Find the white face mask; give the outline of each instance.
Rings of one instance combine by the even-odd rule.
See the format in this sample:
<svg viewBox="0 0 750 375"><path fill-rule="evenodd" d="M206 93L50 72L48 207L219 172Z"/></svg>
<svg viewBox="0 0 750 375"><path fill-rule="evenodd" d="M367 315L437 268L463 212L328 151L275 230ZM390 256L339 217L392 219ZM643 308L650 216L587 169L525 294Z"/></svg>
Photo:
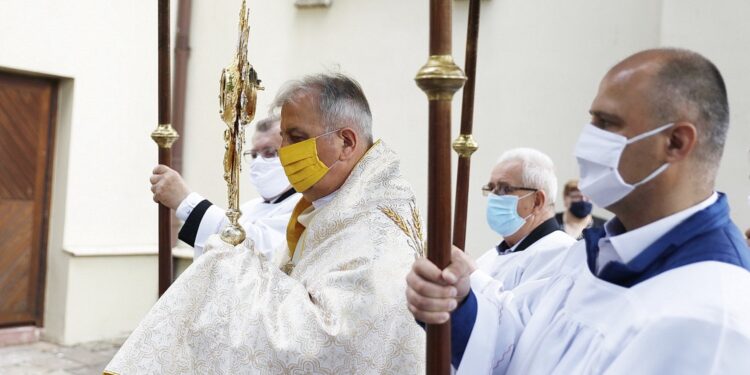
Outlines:
<svg viewBox="0 0 750 375"><path fill-rule="evenodd" d="M641 181L630 185L624 181L618 170L621 155L627 145L649 137L675 125L670 123L628 139L624 136L603 130L591 124L585 125L576 145L575 154L579 166L580 176L579 188L583 194L589 197L594 204L605 208L619 201L625 197L637 187L650 181L668 168L669 164L665 163Z"/></svg>
<svg viewBox="0 0 750 375"><path fill-rule="evenodd" d="M267 200L275 197L283 193L290 187L290 183L286 175L278 157L266 159L259 156L253 160L250 166L250 181L262 197Z"/></svg>

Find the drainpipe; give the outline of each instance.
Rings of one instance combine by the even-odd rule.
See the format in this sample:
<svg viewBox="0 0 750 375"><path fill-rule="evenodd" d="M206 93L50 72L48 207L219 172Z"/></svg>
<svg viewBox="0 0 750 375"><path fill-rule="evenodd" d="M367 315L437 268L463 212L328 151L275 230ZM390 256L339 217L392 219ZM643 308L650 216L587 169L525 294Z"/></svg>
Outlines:
<svg viewBox="0 0 750 375"><path fill-rule="evenodd" d="M173 148L173 168L179 172L182 172L182 164L183 146L185 142L185 131L184 126L187 77L187 64L190 51L189 41L191 20L191 0L178 0L177 17L174 57L173 96L173 104L172 123L177 132L182 135L182 142L177 142Z"/></svg>
<svg viewBox="0 0 750 375"><path fill-rule="evenodd" d="M174 70L172 89L173 87L172 120L173 126L182 138L181 142L176 142L173 147L172 160L172 168L181 173L182 173L183 152L183 147L186 138L185 125L185 108L187 81L187 65L190 52L189 40L191 20L191 0L178 0L177 13L176 33L174 55ZM177 244L177 236L180 225L177 219L173 217L172 224L172 248Z"/></svg>

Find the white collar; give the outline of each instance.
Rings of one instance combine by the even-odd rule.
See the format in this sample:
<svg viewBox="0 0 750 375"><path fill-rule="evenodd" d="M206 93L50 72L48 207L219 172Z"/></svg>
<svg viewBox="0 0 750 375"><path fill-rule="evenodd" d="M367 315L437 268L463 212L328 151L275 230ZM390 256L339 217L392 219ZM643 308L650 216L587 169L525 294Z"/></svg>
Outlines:
<svg viewBox="0 0 750 375"><path fill-rule="evenodd" d="M515 252L516 248L520 245L519 244L523 242L528 235L527 235L514 244L513 246L506 250L503 254L509 254Z"/></svg>
<svg viewBox="0 0 750 375"><path fill-rule="evenodd" d="M297 218L297 221L305 227L307 227L312 219L317 210L322 208L327 205L330 201L334 199L337 192L336 191L326 196L313 201L311 206L306 208Z"/></svg>
<svg viewBox="0 0 750 375"><path fill-rule="evenodd" d="M335 197L338 191L334 191L328 195L320 198L312 202L312 206L317 210L322 208L332 201Z"/></svg>
<svg viewBox="0 0 750 375"><path fill-rule="evenodd" d="M625 230L616 218L609 220L604 227L606 235L605 241L609 241L622 262L627 263L631 261L649 246L679 224L689 217L715 203L718 199L718 194L714 191L711 196L703 201L693 206L634 230L625 232Z"/></svg>

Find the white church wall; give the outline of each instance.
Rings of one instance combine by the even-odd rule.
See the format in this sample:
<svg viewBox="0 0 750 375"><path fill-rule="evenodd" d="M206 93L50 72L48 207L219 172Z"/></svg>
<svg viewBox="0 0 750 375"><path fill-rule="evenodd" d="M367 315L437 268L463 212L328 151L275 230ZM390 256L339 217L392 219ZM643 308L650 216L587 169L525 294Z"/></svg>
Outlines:
<svg viewBox="0 0 750 375"><path fill-rule="evenodd" d="M512 147L526 146L538 148L550 154L556 162L561 182L578 175L572 151L579 129L589 118L587 111L600 79L609 67L632 52L659 45L661 1L643 0L625 2L580 0L563 2L527 1L514 2L491 0L482 2L475 122L475 135L481 147L473 159L467 249L476 256L497 242L498 238L484 223L485 200L479 189L487 180L490 169L501 152ZM249 1L251 20L250 56L266 87L258 102L262 112L284 81L306 74L337 69L354 77L361 83L369 99L374 119L374 134L392 146L401 157L403 171L414 187L422 212L426 214L427 116L427 97L414 85L413 76L428 56L428 6L426 2L380 1L338 1L329 8L298 9L285 2ZM222 139L216 105L218 75L222 67L228 63L234 47L237 5L232 0L209 4L195 3L192 33L186 132L185 175L191 185L215 202L225 203L225 192L221 175ZM454 55L459 65L463 66L468 1L456 1L454 11ZM460 114L460 91L454 100L454 135L458 134ZM244 178L243 199L257 196Z"/></svg>
<svg viewBox="0 0 750 375"><path fill-rule="evenodd" d="M64 341L64 334L66 327L66 308L68 304L67 297L70 255L62 251L62 245L64 237L67 188L68 184L67 173L70 150L70 137L73 97L73 80L67 79L62 81L60 88L58 106L58 116L53 163L53 174L47 254L44 314L44 338L60 342Z"/></svg>
<svg viewBox="0 0 750 375"><path fill-rule="evenodd" d="M136 252L151 254L156 253L156 206L151 200L148 178L156 159L156 146L148 136L157 123L156 76L156 4L152 2L105 2L94 0L82 0L74 3L44 0L0 2L0 68L56 77L62 79L50 222L45 303L45 337L50 340L69 344L121 335L132 329L156 299L155 255L146 255L141 263L115 255ZM78 257L82 252L95 257L83 259ZM96 273L86 267L96 263ZM99 257L103 252L115 256Z"/></svg>
<svg viewBox="0 0 750 375"><path fill-rule="evenodd" d="M480 37L476 112L475 125L480 147L472 166L472 193L488 181L490 171L502 151L516 147L534 147L546 153L555 161L560 190L566 181L579 175L573 153L574 144L583 125L589 121L588 111L598 88L599 81L608 69L619 60L638 50L655 46L658 42L660 15L660 1L570 1L562 2L530 1L514 2L492 1L485 2ZM478 234L467 242L468 250L475 256L497 243L497 237L486 225L485 213L486 199L475 192L470 202L469 227ZM461 25L466 23L465 9L456 15ZM561 193L557 195L558 209L562 209ZM608 216L603 210L599 209L595 213ZM459 51L464 49L462 42Z"/></svg>
<svg viewBox="0 0 750 375"><path fill-rule="evenodd" d="M697 0L665 0L662 28L662 45L693 49L705 55L715 63L722 73L727 87L730 109L730 126L721 167L718 174L717 190L727 193L734 221L744 231L750 228L750 139L750 77L747 72L750 61L748 50L750 43L750 27L746 20L746 15L750 13L750 2L742 0L718 0L709 2Z"/></svg>
<svg viewBox="0 0 750 375"><path fill-rule="evenodd" d="M0 4L0 69L13 69L63 78L52 200L45 313L45 335L52 340L71 343L118 336L134 327L156 298L156 207L151 200L148 177L157 157L155 146L148 136L156 124L156 7L154 3L83 0L72 3L44 0L13 0ZM571 152L601 77L612 64L638 50L663 45L685 46L703 52L721 67L729 86L733 123L718 186L728 192L738 224L750 227L750 209L745 201L748 191L748 121L750 106L745 102L750 86L743 68L748 66L750 34L741 16L750 10L742 0L720 0L707 5L699 0L616 0L524 1L488 0L482 3L474 134L481 145L473 160L469 214L468 252L476 256L499 240L484 223L485 201L479 191L500 152L512 147L527 146L543 150L555 160L561 184L578 173ZM259 97L259 116L263 115L282 82L305 74L337 69L359 79L370 101L374 117L374 133L401 154L403 172L413 185L422 211L426 214L427 100L413 82L414 73L427 60L428 2L337 0L328 8L296 8L292 1L250 1L251 21L250 57L267 89ZM223 126L217 115L218 76L234 54L239 0L194 1L184 143L184 175L191 186L219 205L225 205L225 186L222 178ZM467 1L454 2L454 57L463 66ZM454 135L458 134L461 92L454 98ZM242 188L243 200L256 197L245 177Z"/></svg>
<svg viewBox="0 0 750 375"><path fill-rule="evenodd" d="M152 245L156 234L156 207L150 199L148 177L156 156L156 147L148 135L156 126L156 18L155 5L144 2L103 2L94 0L78 1L74 7L64 1L4 1L0 17L0 66L72 79L75 98L72 105L69 165L67 170L55 172L67 173L68 185L66 200L69 208L65 213L64 246L72 250L80 247Z"/></svg>
<svg viewBox="0 0 750 375"><path fill-rule="evenodd" d="M157 299L158 294L156 286L157 260L155 256L145 255L134 255L130 256L106 257L97 256L91 257L71 257L67 287L69 291L65 319L64 343L69 344L113 338L126 337L138 324Z"/></svg>

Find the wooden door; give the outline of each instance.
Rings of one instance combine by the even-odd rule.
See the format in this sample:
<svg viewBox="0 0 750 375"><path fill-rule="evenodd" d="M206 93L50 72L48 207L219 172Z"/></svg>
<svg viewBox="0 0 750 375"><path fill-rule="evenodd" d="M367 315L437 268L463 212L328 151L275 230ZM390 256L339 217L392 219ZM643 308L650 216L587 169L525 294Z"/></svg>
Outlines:
<svg viewBox="0 0 750 375"><path fill-rule="evenodd" d="M55 80L0 72L0 326L34 325L41 326L43 314L44 288L52 161L57 101L57 84Z"/></svg>

